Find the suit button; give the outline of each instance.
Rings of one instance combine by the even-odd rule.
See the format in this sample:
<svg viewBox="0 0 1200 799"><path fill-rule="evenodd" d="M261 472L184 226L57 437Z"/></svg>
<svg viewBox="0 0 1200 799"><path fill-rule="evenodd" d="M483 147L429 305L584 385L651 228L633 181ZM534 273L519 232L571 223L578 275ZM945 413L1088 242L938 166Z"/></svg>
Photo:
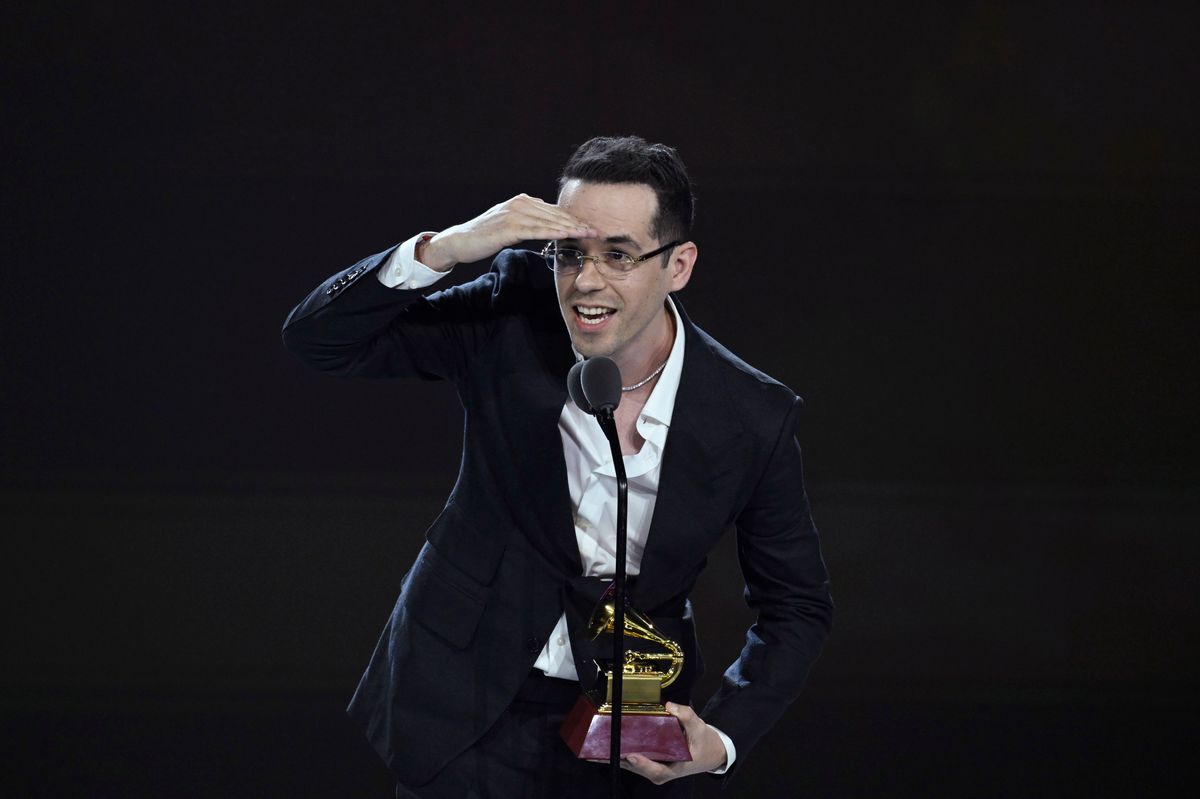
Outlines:
<svg viewBox="0 0 1200 799"><path fill-rule="evenodd" d="M528 637L524 642L527 652L536 654L540 652L544 646L544 642L542 639L535 637Z"/></svg>

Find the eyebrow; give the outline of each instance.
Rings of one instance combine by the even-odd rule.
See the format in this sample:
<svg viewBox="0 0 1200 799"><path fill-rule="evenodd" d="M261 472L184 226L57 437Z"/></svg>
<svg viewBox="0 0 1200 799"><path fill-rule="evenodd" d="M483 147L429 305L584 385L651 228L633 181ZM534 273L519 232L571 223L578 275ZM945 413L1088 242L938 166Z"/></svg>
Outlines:
<svg viewBox="0 0 1200 799"><path fill-rule="evenodd" d="M630 234L620 234L603 238L603 243L607 245L621 245L623 244L632 245L637 248L637 242ZM560 240L562 244L578 244L578 239L573 237Z"/></svg>

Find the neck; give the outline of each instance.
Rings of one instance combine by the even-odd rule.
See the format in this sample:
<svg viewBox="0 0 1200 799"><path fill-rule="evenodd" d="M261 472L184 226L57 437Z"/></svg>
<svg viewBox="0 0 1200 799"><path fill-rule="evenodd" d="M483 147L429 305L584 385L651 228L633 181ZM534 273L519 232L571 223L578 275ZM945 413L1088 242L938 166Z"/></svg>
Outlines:
<svg viewBox="0 0 1200 799"><path fill-rule="evenodd" d="M628 363L623 360L616 360L621 374L623 388L640 383L665 364L673 348L675 336L675 319L669 308L664 305L663 312L665 316L661 327L662 333L658 335L654 346L648 350L646 354L632 358ZM654 379L648 380L645 384L634 391L646 390L654 385L657 374Z"/></svg>

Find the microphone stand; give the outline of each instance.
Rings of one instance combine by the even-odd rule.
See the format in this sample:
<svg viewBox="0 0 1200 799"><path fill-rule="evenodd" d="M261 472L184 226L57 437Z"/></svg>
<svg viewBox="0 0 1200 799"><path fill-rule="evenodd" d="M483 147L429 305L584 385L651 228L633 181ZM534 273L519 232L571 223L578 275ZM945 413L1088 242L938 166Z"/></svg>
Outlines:
<svg viewBox="0 0 1200 799"><path fill-rule="evenodd" d="M609 683L610 705L610 758L612 799L621 799L621 743L626 595L627 501L627 478L614 414L621 397L621 378L618 366L608 357L595 357L573 365L568 375L568 392L578 407L595 416L609 444L617 482L617 510L614 593L613 667Z"/></svg>
<svg viewBox="0 0 1200 799"><path fill-rule="evenodd" d="M613 671L610 685L612 710L611 715L610 756L613 799L620 799L621 708L623 695L624 637L626 597L627 479L613 409L598 409L596 417L609 442L617 480L616 561L615 578L613 656Z"/></svg>

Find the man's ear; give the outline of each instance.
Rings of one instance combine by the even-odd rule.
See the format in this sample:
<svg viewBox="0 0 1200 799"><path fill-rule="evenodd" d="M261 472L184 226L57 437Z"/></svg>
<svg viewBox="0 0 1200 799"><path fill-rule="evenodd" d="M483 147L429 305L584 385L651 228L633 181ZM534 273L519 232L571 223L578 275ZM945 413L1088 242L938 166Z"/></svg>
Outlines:
<svg viewBox="0 0 1200 799"><path fill-rule="evenodd" d="M698 249L694 242L687 241L673 249L667 267L671 287L670 291L678 291L685 287L690 279L695 262L698 256Z"/></svg>

